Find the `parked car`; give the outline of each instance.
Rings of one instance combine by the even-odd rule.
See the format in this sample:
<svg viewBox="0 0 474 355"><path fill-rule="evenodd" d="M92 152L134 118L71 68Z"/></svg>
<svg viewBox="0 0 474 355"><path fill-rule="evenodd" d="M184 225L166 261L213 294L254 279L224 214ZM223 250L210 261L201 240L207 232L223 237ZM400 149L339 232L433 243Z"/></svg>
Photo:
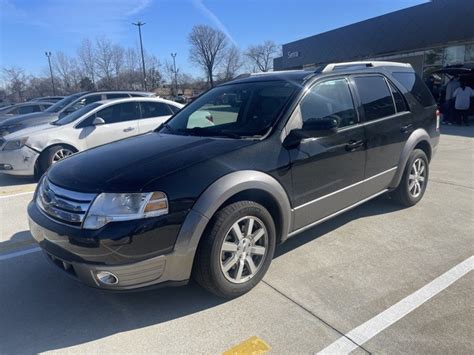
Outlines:
<svg viewBox="0 0 474 355"><path fill-rule="evenodd" d="M24 128L52 122L73 112L81 108L90 103L110 99L115 99L129 97L155 97L154 93L130 91L99 91L97 92L82 92L68 96L46 109L44 112L27 114L20 117L13 117L0 122L0 137Z"/></svg>
<svg viewBox="0 0 474 355"><path fill-rule="evenodd" d="M0 123L5 120L14 116L23 115L38 112L42 112L54 104L46 102L26 102L22 103L8 106L0 109Z"/></svg>
<svg viewBox="0 0 474 355"><path fill-rule="evenodd" d="M154 132L108 144L70 157L53 165L42 179L28 208L31 232L51 262L71 276L91 286L109 290L125 290L158 285L179 285L187 282L192 275L206 289L222 297L236 297L252 289L263 277L270 265L276 245L326 220L379 195L390 192L395 200L406 206L413 206L423 198L428 181L430 163L439 141L439 123L434 99L410 65L384 62L331 64L316 72L298 71L253 75L215 87L185 107ZM190 116L199 111L212 113L214 125L189 127ZM223 104L220 98L236 94L235 106Z"/></svg>
<svg viewBox="0 0 474 355"><path fill-rule="evenodd" d="M55 103L65 98L65 96L46 96L44 97L39 97L31 99L30 101L35 101L48 102Z"/></svg>
<svg viewBox="0 0 474 355"><path fill-rule="evenodd" d="M181 108L180 104L170 101L154 98L138 98L131 98L101 101L89 104L66 116L54 122L26 128L0 138L0 172L15 175L41 176L51 165L64 158L73 154L93 147L153 130Z"/></svg>

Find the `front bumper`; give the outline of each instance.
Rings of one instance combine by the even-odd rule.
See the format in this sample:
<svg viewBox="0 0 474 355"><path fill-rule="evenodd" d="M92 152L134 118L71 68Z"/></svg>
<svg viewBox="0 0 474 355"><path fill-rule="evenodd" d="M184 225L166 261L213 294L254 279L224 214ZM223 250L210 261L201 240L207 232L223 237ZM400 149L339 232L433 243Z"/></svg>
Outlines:
<svg viewBox="0 0 474 355"><path fill-rule="evenodd" d="M40 211L33 201L28 206L29 223L31 234L46 254L48 260L64 271L70 276L89 286L118 291L142 288L165 282L171 282L181 284L187 281L186 273L180 272L180 267L176 268L176 259L173 250L180 227L185 214L158 217L153 220L130 221L124 224L120 223L111 223L97 231L90 231L62 224L53 220ZM100 281L96 274L102 271L110 272L118 278L118 284L107 284Z"/></svg>
<svg viewBox="0 0 474 355"><path fill-rule="evenodd" d="M34 176L34 168L37 160L39 156L38 152L24 145L22 148L16 150L8 151L0 151L0 173L10 174L11 175L30 176Z"/></svg>

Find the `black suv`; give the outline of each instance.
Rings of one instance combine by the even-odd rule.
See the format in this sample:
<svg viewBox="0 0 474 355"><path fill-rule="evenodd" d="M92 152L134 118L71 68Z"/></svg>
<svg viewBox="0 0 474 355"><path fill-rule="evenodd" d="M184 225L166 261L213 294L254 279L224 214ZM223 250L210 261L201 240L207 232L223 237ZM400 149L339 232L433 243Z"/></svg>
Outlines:
<svg viewBox="0 0 474 355"><path fill-rule="evenodd" d="M301 71L279 72L243 77L212 89L184 108L154 132L108 144L67 158L52 166L39 183L33 200L28 207L31 233L43 249L48 259L72 276L91 286L112 290L121 290L186 283L192 275L202 286L220 296L235 297L247 292L261 280L270 265L276 245L301 232L383 193L390 192L397 201L407 206L415 205L423 196L428 182L429 164L439 140L438 121L434 100L428 90L409 65L383 62L360 62L330 65L316 72ZM222 98L232 97L232 103Z"/></svg>

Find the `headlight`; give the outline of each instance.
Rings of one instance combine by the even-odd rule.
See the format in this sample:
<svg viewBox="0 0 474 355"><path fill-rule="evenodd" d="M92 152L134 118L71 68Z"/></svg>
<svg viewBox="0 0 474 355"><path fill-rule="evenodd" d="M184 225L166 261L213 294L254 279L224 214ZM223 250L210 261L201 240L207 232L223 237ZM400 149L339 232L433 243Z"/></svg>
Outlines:
<svg viewBox="0 0 474 355"><path fill-rule="evenodd" d="M84 221L83 228L88 229L98 229L110 222L115 221L122 221L160 216L168 213L168 201L166 195L162 192L151 192L147 193L102 193L95 199L90 208Z"/></svg>
<svg viewBox="0 0 474 355"><path fill-rule="evenodd" d="M4 145L3 149L4 151L13 150L19 149L23 147L28 139L28 137L26 137L16 140L7 141Z"/></svg>

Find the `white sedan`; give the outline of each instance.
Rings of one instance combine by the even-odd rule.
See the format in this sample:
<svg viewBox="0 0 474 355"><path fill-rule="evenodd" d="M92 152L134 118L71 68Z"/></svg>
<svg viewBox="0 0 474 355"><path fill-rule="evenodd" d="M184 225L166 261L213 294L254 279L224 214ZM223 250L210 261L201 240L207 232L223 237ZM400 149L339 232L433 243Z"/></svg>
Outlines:
<svg viewBox="0 0 474 355"><path fill-rule="evenodd" d="M77 152L125 138L148 132L156 128L184 106L180 104L159 98L134 98L99 101L86 106L52 123L26 128L0 138L0 172L13 175L40 176L55 162Z"/></svg>

